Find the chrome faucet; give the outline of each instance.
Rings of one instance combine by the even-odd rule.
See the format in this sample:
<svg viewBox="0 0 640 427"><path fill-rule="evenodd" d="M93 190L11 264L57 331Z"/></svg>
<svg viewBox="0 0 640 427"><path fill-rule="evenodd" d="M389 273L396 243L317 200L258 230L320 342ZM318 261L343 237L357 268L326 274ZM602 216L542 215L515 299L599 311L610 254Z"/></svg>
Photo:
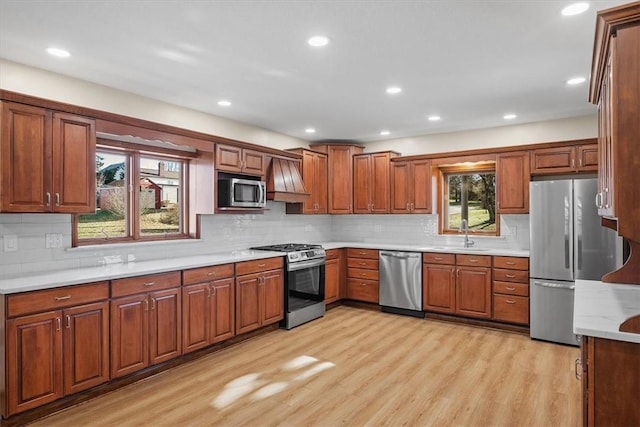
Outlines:
<svg viewBox="0 0 640 427"><path fill-rule="evenodd" d="M474 245L475 242L473 240L469 240L468 233L469 230L468 223L467 219L462 219L459 231L460 233L464 232L464 248L468 248Z"/></svg>

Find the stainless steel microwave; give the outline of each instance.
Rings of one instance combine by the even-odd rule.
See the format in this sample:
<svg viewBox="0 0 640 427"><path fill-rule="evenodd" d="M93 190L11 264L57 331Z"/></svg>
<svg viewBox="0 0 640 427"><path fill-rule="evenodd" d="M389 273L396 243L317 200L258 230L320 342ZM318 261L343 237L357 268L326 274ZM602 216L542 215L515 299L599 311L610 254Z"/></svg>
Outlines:
<svg viewBox="0 0 640 427"><path fill-rule="evenodd" d="M246 208L262 208L266 206L266 183L263 181L237 178L218 178L218 207L227 207L231 208L235 207Z"/></svg>

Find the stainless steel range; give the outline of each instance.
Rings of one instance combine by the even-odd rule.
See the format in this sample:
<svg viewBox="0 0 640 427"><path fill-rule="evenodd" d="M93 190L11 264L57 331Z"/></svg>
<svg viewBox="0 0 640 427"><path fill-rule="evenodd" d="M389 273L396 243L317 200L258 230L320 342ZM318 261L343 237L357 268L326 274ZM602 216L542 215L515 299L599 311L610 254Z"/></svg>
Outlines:
<svg viewBox="0 0 640 427"><path fill-rule="evenodd" d="M321 245L299 244L280 244L251 248L255 250L267 250L287 253L284 298L284 319L281 323L281 327L291 329L302 324L323 316L325 312L325 251Z"/></svg>

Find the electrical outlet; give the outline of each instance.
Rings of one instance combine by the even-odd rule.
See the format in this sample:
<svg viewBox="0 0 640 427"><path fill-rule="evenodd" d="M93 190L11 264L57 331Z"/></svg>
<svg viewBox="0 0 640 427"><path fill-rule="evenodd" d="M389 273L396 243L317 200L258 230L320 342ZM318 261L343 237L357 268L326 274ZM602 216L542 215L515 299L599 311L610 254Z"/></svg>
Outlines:
<svg viewBox="0 0 640 427"><path fill-rule="evenodd" d="M56 233L48 233L46 234L45 235L45 246L47 249L52 248L61 248L62 246L62 234Z"/></svg>
<svg viewBox="0 0 640 427"><path fill-rule="evenodd" d="M6 252L10 252L17 251L18 249L18 237L15 235L5 235L3 239L4 243L4 251Z"/></svg>

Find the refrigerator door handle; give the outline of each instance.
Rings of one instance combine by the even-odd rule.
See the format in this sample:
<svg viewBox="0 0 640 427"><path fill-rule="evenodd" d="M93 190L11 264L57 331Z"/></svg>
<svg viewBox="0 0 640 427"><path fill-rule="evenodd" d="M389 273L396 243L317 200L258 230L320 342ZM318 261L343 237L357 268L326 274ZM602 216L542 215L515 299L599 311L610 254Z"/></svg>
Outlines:
<svg viewBox="0 0 640 427"><path fill-rule="evenodd" d="M571 267L570 262L570 229L571 225L570 220L571 220L570 209L570 205L567 195L564 198L564 246L565 264L565 268L569 269Z"/></svg>
<svg viewBox="0 0 640 427"><path fill-rule="evenodd" d="M575 247L577 261L576 259L576 265L577 270L582 270L582 260L583 256L582 252L583 244L583 219L582 204L583 202L581 197L576 197L575 204L575 222L576 244L576 249Z"/></svg>
<svg viewBox="0 0 640 427"><path fill-rule="evenodd" d="M538 281L534 281L534 286L538 286L548 288L563 289L574 290L575 288L575 283L555 283Z"/></svg>

